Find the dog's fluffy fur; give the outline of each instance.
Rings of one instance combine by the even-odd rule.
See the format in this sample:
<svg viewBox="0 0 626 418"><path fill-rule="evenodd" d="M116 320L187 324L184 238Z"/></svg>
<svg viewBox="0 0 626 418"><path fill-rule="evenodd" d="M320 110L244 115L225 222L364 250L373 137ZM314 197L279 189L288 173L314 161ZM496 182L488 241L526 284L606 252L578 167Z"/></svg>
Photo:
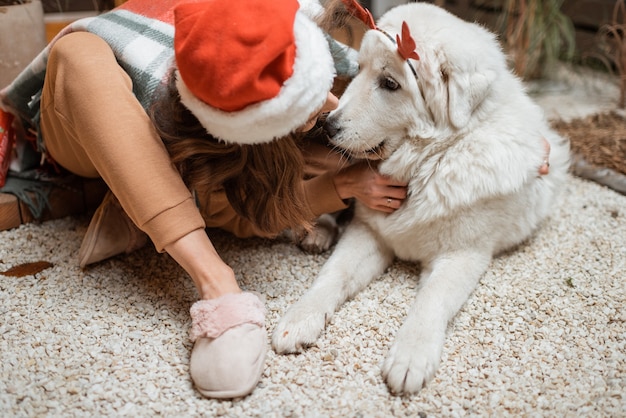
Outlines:
<svg viewBox="0 0 626 418"><path fill-rule="evenodd" d="M433 377L439 364L447 325L465 302L488 267L493 256L526 240L548 215L566 175L569 162L569 143L550 129L539 107L525 94L522 83L507 69L505 57L494 35L479 25L463 21L436 6L423 3L412 3L390 10L377 24L393 37L401 31L402 20L408 22L420 59L410 61L418 74L415 78L408 64L399 55L393 42L379 30L366 32L359 55L360 71L341 98L339 106L328 118L327 123L332 142L353 157L383 160L379 167L381 172L409 182L409 196L395 213L386 215L357 204L354 217L310 290L288 310L275 329L272 342L278 353L295 352L315 342L335 309L386 270L395 257L421 263L422 269L417 297L384 362L382 374L393 393L415 393ZM549 175L538 175L546 154L543 138L551 145Z"/></svg>

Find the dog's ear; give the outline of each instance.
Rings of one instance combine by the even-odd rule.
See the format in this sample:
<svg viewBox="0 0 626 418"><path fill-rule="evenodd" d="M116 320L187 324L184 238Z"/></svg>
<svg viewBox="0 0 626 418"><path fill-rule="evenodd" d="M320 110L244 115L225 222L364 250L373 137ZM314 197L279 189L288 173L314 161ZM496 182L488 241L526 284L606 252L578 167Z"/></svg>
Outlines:
<svg viewBox="0 0 626 418"><path fill-rule="evenodd" d="M469 74L465 73L458 73L453 70L444 74L447 79L448 93L448 115L451 123L455 128L460 129L469 123L471 116L474 111L482 102L486 97L496 76L496 72L490 71Z"/></svg>

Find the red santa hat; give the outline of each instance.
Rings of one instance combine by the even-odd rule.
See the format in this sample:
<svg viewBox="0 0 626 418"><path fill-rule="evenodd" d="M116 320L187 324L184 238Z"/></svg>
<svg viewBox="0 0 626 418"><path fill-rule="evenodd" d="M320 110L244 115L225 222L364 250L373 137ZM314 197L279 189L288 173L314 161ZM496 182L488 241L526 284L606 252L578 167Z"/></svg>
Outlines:
<svg viewBox="0 0 626 418"><path fill-rule="evenodd" d="M174 9L175 25L174 47L178 72L176 83L182 102L195 116L211 135L227 142L245 144L264 143L286 135L305 124L314 113L322 107L332 86L335 71L332 57L323 33L316 24L301 12L297 0L208 0L197 2L185 2Z"/></svg>

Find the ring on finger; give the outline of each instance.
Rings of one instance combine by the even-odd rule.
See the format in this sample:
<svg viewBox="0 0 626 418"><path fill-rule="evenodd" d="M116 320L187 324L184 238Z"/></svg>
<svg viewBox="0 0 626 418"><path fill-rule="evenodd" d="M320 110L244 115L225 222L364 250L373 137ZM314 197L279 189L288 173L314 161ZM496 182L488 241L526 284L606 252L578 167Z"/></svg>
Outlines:
<svg viewBox="0 0 626 418"><path fill-rule="evenodd" d="M387 198L387 205L390 205L392 203L392 199L391 198Z"/></svg>

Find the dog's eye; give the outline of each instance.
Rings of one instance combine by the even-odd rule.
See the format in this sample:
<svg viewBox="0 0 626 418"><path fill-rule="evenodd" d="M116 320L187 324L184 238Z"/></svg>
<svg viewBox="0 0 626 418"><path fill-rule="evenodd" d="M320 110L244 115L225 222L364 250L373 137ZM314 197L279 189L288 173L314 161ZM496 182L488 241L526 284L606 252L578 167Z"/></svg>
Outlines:
<svg viewBox="0 0 626 418"><path fill-rule="evenodd" d="M390 77L385 77L381 79L380 86L384 89L388 90L393 91L397 90L400 86L398 82L392 78Z"/></svg>

